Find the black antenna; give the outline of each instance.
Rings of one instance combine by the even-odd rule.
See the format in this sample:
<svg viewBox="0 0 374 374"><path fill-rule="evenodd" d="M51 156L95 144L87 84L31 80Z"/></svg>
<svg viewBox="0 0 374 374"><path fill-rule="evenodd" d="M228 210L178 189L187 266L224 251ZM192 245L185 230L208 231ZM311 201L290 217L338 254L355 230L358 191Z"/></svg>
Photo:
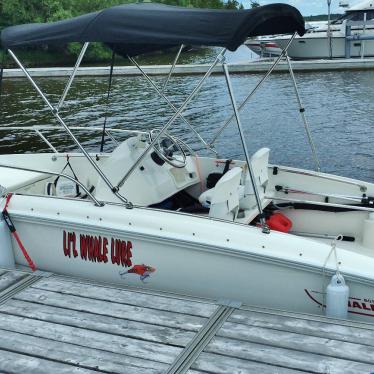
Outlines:
<svg viewBox="0 0 374 374"><path fill-rule="evenodd" d="M112 84L113 76L113 71L115 60L115 53L113 50L112 55L110 71L108 88L107 95L106 109L102 135L100 150L100 152L103 152L105 139L106 127L108 113L108 109L110 96Z"/></svg>

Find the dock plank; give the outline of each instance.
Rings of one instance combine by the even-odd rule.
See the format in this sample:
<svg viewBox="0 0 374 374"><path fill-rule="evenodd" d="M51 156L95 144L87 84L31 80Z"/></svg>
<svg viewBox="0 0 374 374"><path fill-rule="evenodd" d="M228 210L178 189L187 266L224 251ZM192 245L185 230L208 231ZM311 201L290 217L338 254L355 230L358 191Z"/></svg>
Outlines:
<svg viewBox="0 0 374 374"><path fill-rule="evenodd" d="M29 318L73 327L77 327L93 331L104 332L114 335L123 336L131 338L183 347L194 337L195 333L179 329L139 322L108 316L100 315L72 310L67 311L62 308L54 307L42 304L38 304L16 300L11 300L0 307L0 313L5 313L21 317L26 316Z"/></svg>
<svg viewBox="0 0 374 374"><path fill-rule="evenodd" d="M116 353L120 352L129 356L137 358L152 357L153 361L170 364L181 351L182 349L177 347L119 336L115 336L107 333L87 330L64 325L59 325L48 322L35 320L28 318L2 314L0 312L0 326L5 326L8 331L14 332L41 338L49 339L58 342L74 344L107 352Z"/></svg>
<svg viewBox="0 0 374 374"><path fill-rule="evenodd" d="M290 349L296 351L313 353L326 356L340 358L370 364L374 364L374 348L366 345L339 341L328 338L316 337L302 334L259 327L252 327L237 323L225 322L217 334L219 336L275 347Z"/></svg>
<svg viewBox="0 0 374 374"><path fill-rule="evenodd" d="M80 296L84 295L85 298L92 298L96 300L108 301L122 304L145 307L167 311L195 315L193 316L209 317L217 309L217 305L211 302L200 302L190 298L179 298L170 296L166 297L157 295L156 291L151 292L133 291L126 289L107 287L91 284L87 284L80 282L60 279L55 277L49 277L38 282L38 284L33 286L35 288L57 292L65 295Z"/></svg>
<svg viewBox="0 0 374 374"><path fill-rule="evenodd" d="M112 353L100 350L88 348L73 344L58 342L49 339L41 338L0 329L0 352L2 350L21 353L25 355L70 365L77 366L81 368L108 373L142 374L145 372L152 374L161 373L165 372L167 365L152 361L141 359L132 358L120 353Z"/></svg>
<svg viewBox="0 0 374 374"><path fill-rule="evenodd" d="M0 267L0 277L6 273L9 271L5 269L1 269Z"/></svg>
<svg viewBox="0 0 374 374"><path fill-rule="evenodd" d="M9 373L45 374L57 373L62 374L90 374L97 373L97 371L85 369L64 364L54 362L39 358L27 356L18 353L0 350L0 372Z"/></svg>
<svg viewBox="0 0 374 374"><path fill-rule="evenodd" d="M7 271L0 276L0 292L3 291L17 282L23 279L28 276L27 274L14 271Z"/></svg>
<svg viewBox="0 0 374 374"><path fill-rule="evenodd" d="M302 318L295 315L289 317L274 313L268 313L242 310L238 310L229 317L228 321L254 327L261 327L269 329L292 332L307 335L331 339L360 344L363 342L367 345L374 347L374 335L372 329L357 326L353 327L354 323L350 326L345 325L343 320L341 324L331 322L330 320L323 317L318 321L312 319Z"/></svg>
<svg viewBox="0 0 374 374"><path fill-rule="evenodd" d="M305 374L305 371L301 371L282 367L277 367L259 362L246 360L209 353L203 352L192 366L192 370L188 371L188 374L199 373L203 372L204 373L227 374L253 374L257 373L266 374Z"/></svg>
<svg viewBox="0 0 374 374"><path fill-rule="evenodd" d="M349 319L338 319L330 317L327 317L323 314L297 313L299 312L280 310L276 309L272 309L268 307L260 307L243 305L240 309L240 312L254 312L261 313L265 315L272 315L294 319L301 320L326 323L333 325L343 326L357 328L363 328L374 332L374 323L364 322L360 320L348 318Z"/></svg>
<svg viewBox="0 0 374 374"><path fill-rule="evenodd" d="M77 296L66 294L62 298L60 293L30 287L16 295L14 299L42 304L52 306L63 308L67 310L75 310L99 315L110 316L139 322L143 322L151 324L178 328L190 331L197 331L205 322L206 318L194 316L187 314L177 313L138 306L117 303L116 301L106 301Z"/></svg>
<svg viewBox="0 0 374 374"><path fill-rule="evenodd" d="M299 374L304 373L327 374L346 374L369 373L374 371L374 325L346 320L332 320L322 316L301 314L248 306L219 305L214 301L127 287L119 288L53 275L46 277L39 276L36 282L26 282L23 288L17 285L27 274L8 270L0 275L7 291L17 286L17 292L12 293L0 306L0 372L25 373L124 373L128 374L177 372L182 367L190 374L274 374Z"/></svg>
<svg viewBox="0 0 374 374"><path fill-rule="evenodd" d="M347 374L368 373L374 370L374 365L365 364L342 359L325 356L307 352L303 352L282 348L221 337L215 337L204 350L207 352L242 359L250 361L254 361L280 367L321 374L339 374L343 373Z"/></svg>

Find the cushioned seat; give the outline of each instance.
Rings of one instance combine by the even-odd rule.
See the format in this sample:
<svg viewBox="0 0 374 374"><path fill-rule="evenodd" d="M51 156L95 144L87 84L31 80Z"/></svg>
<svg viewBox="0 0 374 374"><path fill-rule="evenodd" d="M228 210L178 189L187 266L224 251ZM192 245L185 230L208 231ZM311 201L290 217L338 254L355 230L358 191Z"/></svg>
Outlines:
<svg viewBox="0 0 374 374"><path fill-rule="evenodd" d="M247 167L244 167L244 177L242 177L243 171L241 167L235 167L222 176L214 188L208 190L201 194L199 198L200 203L205 207L210 208L209 215L210 217L223 219L248 224L258 215L258 209L251 179ZM272 201L264 198L269 178L268 173L268 163L270 150L267 148L261 148L250 159L256 185L263 208Z"/></svg>

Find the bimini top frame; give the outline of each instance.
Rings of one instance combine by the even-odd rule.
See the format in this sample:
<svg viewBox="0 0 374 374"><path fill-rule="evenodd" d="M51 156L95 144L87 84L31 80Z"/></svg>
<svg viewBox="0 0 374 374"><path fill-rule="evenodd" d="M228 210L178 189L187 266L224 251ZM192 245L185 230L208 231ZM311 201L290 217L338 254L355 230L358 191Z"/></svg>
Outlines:
<svg viewBox="0 0 374 374"><path fill-rule="evenodd" d="M297 32L301 35L305 32L303 19L296 9L284 4L275 4L248 11L236 11L232 12L190 9L151 4L135 4L107 9L101 12L78 17L74 19L45 25L24 25L7 28L1 33L1 40L11 56L49 108L53 115L66 131L109 188L128 208L132 207L132 203L119 193L120 188L160 138L175 122L177 118L181 118L199 138L206 148L214 151L213 144L226 126L235 118L237 123L257 203L264 232L268 232L264 217L260 198L250 161L250 157L245 140L245 136L239 112L271 73L287 51ZM80 143L59 113L72 84L90 41L101 41L107 43L115 52L126 56L141 72L155 91L164 99L174 112L173 116L168 120L141 155L118 183L114 186L97 164ZM290 32L294 33L285 49L264 77L241 105L237 105L230 79L229 70L224 57L227 49L234 50L243 43L246 37ZM74 41L84 41L83 47L74 68L57 105L53 105L44 94L17 57L11 47L49 43L64 43ZM207 143L182 114L189 103L197 94L218 63L222 65L234 113L224 124L211 142ZM177 61L183 44L220 45L224 47L196 86L180 107L176 108L163 92ZM133 58L137 54L176 46L177 41L180 47L164 86L160 89L146 74ZM142 39L134 43L136 31L139 26L145 28ZM288 59L291 74L300 106L300 112L304 113L292 71L291 63ZM304 114L303 118L315 157L315 151L306 119ZM120 23L114 34L110 26L114 17ZM202 19L206 21L205 26L201 29ZM123 16L121 20L116 18L120 12ZM164 22L169 18L172 23ZM131 31L129 24L135 29ZM316 157L318 168L319 163Z"/></svg>

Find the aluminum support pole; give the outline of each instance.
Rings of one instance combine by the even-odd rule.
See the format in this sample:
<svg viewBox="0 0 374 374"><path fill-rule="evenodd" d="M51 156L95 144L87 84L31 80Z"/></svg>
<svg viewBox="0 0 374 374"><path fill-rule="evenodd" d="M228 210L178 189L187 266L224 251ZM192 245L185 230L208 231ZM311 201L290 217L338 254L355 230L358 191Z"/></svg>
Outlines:
<svg viewBox="0 0 374 374"><path fill-rule="evenodd" d="M60 116L57 111L52 105L36 83L30 75L27 70L18 59L12 50L7 50L17 64L21 69L27 78L48 107L53 115L66 131L96 171L110 189L120 200L126 204L131 205L126 198L125 198L118 193L118 188L114 187L99 167L80 143Z"/></svg>
<svg viewBox="0 0 374 374"><path fill-rule="evenodd" d="M157 143L159 139L165 132L175 121L182 112L199 91L206 80L211 74L216 65L220 62L226 51L225 47L218 55L213 63L205 74L194 89L186 99L180 107L170 119L161 129L157 136L152 140L148 146L125 175L119 182L117 185L117 190L123 185L147 154L153 147Z"/></svg>
<svg viewBox="0 0 374 374"><path fill-rule="evenodd" d="M154 89L167 103L171 109L175 112L179 111L178 110L163 92L157 86L154 82L132 57L128 56L127 56L130 61L131 62L136 66L141 73ZM204 146L207 149L211 151L217 156L217 152L204 140L198 132L182 114L178 115L188 127L193 131Z"/></svg>
<svg viewBox="0 0 374 374"><path fill-rule="evenodd" d="M47 138L43 135L41 131L37 129L35 129L36 134L47 144L54 153L59 153L55 147L49 142Z"/></svg>
<svg viewBox="0 0 374 374"><path fill-rule="evenodd" d="M114 142L117 147L119 144L117 140L115 138L110 132L111 131L107 130L105 132L108 137Z"/></svg>
<svg viewBox="0 0 374 374"><path fill-rule="evenodd" d="M266 223L262 208L261 199L258 190L254 173L249 152L246 144L244 131L242 126L239 112L234 95L228 68L226 62L224 60L222 64L228 89L237 124L240 136L244 151L250 177L256 200L259 212L262 229L262 233L270 233L269 227Z"/></svg>
<svg viewBox="0 0 374 374"><path fill-rule="evenodd" d="M281 53L279 57L275 60L273 64L265 75L261 79L250 93L239 106L238 109L240 111L252 97L262 85L271 74L284 56L296 36L296 33L294 33L284 49ZM225 129L231 122L235 117L234 113L220 128L209 144L212 146Z"/></svg>
<svg viewBox="0 0 374 374"><path fill-rule="evenodd" d="M89 43L88 42L84 43L84 44L78 57L76 63L62 95L58 104L56 107L57 112L59 112L60 108L61 108L70 89L76 75L78 69L89 45Z"/></svg>
<svg viewBox="0 0 374 374"><path fill-rule="evenodd" d="M351 39L350 41L351 35L351 25L346 24L345 33L345 57L346 59L351 58Z"/></svg>
<svg viewBox="0 0 374 374"><path fill-rule="evenodd" d="M365 42L363 39L361 42L361 59L363 59L365 54ZM365 11L364 16L364 22L362 36L364 36L366 32L367 13Z"/></svg>
<svg viewBox="0 0 374 374"><path fill-rule="evenodd" d="M328 37L329 54L329 58L332 59L333 54L332 53L332 42L331 25L331 0L327 0L328 10L328 31L327 29Z"/></svg>
<svg viewBox="0 0 374 374"><path fill-rule="evenodd" d="M321 170L320 162L318 158L315 145L312 136L308 122L305 113L305 109L302 102L301 97L299 93L297 84L292 67L292 65L289 57L286 51L286 59L288 64L290 75L292 79L294 89L297 100L299 107L299 111L303 121L305 129L308 139L313 155L316 166L316 169L319 173Z"/></svg>
<svg viewBox="0 0 374 374"><path fill-rule="evenodd" d="M162 88L162 92L164 92L166 89L168 83L175 68L176 64L183 49L184 45L182 43L181 45L174 60L168 75L166 80Z"/></svg>

